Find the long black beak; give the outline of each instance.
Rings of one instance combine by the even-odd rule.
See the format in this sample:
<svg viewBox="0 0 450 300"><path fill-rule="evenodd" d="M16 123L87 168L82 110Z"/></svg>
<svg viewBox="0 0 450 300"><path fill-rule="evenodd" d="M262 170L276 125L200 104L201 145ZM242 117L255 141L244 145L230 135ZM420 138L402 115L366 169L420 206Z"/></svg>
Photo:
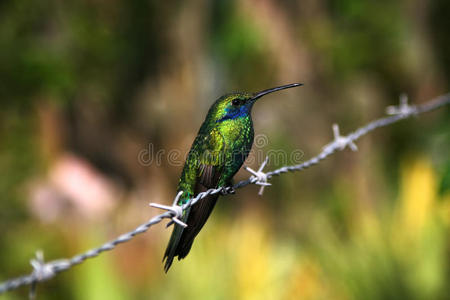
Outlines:
<svg viewBox="0 0 450 300"><path fill-rule="evenodd" d="M290 84L272 88L261 91L254 94L253 98L250 99L253 101L254 101L258 99L267 94L275 92L281 90L299 86L300 86L304 85L300 83L292 83L294 84Z"/></svg>

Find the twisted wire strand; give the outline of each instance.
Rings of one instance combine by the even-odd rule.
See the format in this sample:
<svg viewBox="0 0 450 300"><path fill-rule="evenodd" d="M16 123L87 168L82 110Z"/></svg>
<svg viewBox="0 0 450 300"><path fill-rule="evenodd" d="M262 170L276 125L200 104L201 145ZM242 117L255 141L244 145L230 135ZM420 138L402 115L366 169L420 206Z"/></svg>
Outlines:
<svg viewBox="0 0 450 300"><path fill-rule="evenodd" d="M378 128L390 125L404 119L434 110L446 105L450 105L450 94L446 94L429 101L423 104L415 106L410 106L404 103L397 107L392 107L394 115L375 120L345 136L340 136L337 125L336 126L334 141L324 147L322 151L316 156L300 164L289 166L285 166L267 173L262 172L262 168L258 171L262 176L251 175L249 179L238 182L232 187L221 187L214 189L210 189L197 195L181 206L181 210L167 209L168 211L153 217L147 222L109 242L68 259L61 259L52 261L45 263L42 254L38 252L36 259L32 259L31 262L34 270L30 274L7 280L0 284L0 294L12 290L16 289L24 285L31 285L30 295L30 299L35 298L35 291L37 283L51 279L59 273L82 263L88 259L93 258L104 252L113 250L118 245L129 241L137 235L144 233L152 226L159 223L166 218L173 219L179 217L179 211L183 211L208 195L220 193L225 195L231 193L236 189L242 188L250 184L268 185L267 180L274 176L278 176L285 173L300 171L315 165L329 156L338 151L342 150L348 146L353 150L356 150L356 145L352 144L361 137Z"/></svg>

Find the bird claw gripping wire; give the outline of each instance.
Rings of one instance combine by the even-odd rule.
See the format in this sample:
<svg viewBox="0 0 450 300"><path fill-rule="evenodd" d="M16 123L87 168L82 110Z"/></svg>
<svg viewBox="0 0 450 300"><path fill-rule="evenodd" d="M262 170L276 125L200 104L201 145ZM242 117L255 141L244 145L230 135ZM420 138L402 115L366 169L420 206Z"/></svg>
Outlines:
<svg viewBox="0 0 450 300"><path fill-rule="evenodd" d="M236 192L236 191L233 186L227 186L229 187L225 187L219 192L223 195L235 194Z"/></svg>
<svg viewBox="0 0 450 300"><path fill-rule="evenodd" d="M244 168L253 175L249 178L251 182L261 186L258 195L262 195L264 191L265 186L269 186L272 184L268 183L268 179L270 178L266 173L262 171L266 165L268 161L268 156L266 156L266 158L257 171L254 170L249 167L245 166Z"/></svg>
<svg viewBox="0 0 450 300"><path fill-rule="evenodd" d="M401 94L400 97L398 106L388 106L386 109L386 113L389 115L402 115L406 116L412 114L417 114L417 107L414 105L409 105L408 102L408 96L405 94Z"/></svg>
<svg viewBox="0 0 450 300"><path fill-rule="evenodd" d="M181 221L180 218L181 218L183 214L183 210L182 206L178 205L179 200L181 196L183 193L183 191L180 191L176 196L172 205L172 206L163 205L155 203L150 203L150 206L161 209L169 211L172 215L171 220L167 225L166 227L168 227L175 223L185 228L187 227L187 224Z"/></svg>
<svg viewBox="0 0 450 300"><path fill-rule="evenodd" d="M334 141L330 143L323 147L323 150L326 151L332 152L336 149L342 150L346 148L347 146L353 151L357 151L358 147L356 145L350 137L351 136L341 136L340 132L339 127L337 124L333 124L332 128L333 130L334 137Z"/></svg>

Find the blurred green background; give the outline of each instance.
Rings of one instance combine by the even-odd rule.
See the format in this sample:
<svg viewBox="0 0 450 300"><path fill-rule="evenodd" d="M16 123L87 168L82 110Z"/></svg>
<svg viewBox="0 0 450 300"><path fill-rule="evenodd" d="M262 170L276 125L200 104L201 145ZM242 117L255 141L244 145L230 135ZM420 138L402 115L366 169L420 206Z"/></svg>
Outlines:
<svg viewBox="0 0 450 300"><path fill-rule="evenodd" d="M269 142L260 151L301 149L307 160L331 140L331 124L338 122L343 134L383 115L385 107L397 103L399 94L408 93L411 102L422 103L450 90L450 2L446 0L424 1L295 0L173 1L133 0L24 1L1 1L0 7L0 281L31 271L29 261L40 248L48 260L76 255L137 226L161 211L148 207L148 202L171 203L183 162L169 163L168 152L174 148L186 153L211 103L220 95L235 90L255 91L286 83L301 82L306 86L273 95L258 103L253 111L256 134L265 134ZM161 225L110 252L76 267L37 287L39 299L450 299L450 110L446 108L375 131L358 142L359 152L344 151L303 172L273 179L262 198L257 195L257 187L250 186L222 199L185 260L176 261L167 275L163 273L161 260L170 232ZM160 163L139 161L140 152L150 149L163 155ZM1 299L23 299L28 294L27 287L0 296ZM236 179L244 179L249 175L241 170ZM267 170L282 166L271 162Z"/></svg>

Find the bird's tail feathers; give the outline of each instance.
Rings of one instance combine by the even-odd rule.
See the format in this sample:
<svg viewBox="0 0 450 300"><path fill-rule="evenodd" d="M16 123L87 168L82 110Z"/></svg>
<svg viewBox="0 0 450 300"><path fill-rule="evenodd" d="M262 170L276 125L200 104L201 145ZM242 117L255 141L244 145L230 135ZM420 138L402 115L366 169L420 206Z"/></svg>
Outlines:
<svg viewBox="0 0 450 300"><path fill-rule="evenodd" d="M174 257L178 255L177 251L184 229L183 227L175 223L173 231L167 247L163 258L163 263L165 260L164 269L166 274L172 264ZM183 223L184 221L185 223L187 219L189 214L190 208L187 210L182 218Z"/></svg>

